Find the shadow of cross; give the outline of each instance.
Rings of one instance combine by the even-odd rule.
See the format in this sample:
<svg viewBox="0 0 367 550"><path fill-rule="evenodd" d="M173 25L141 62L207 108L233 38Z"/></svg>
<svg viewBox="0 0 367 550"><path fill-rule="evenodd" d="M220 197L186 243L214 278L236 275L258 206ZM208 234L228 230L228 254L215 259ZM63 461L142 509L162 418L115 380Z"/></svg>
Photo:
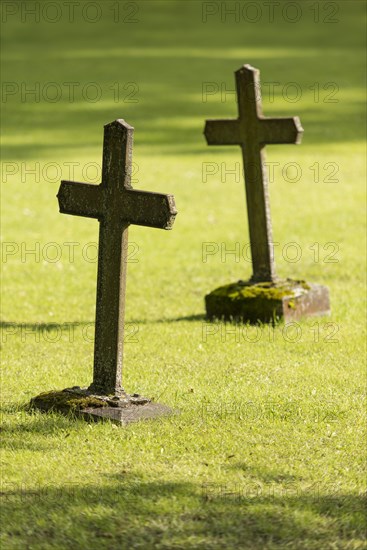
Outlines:
<svg viewBox="0 0 367 550"><path fill-rule="evenodd" d="M208 145L241 145L245 177L246 197L253 271L252 282L271 282L276 280L269 199L264 147L267 144L300 143L303 130L298 117L286 118L267 118L263 116L260 91L260 74L258 70L249 65L245 65L235 72L238 108L239 115L237 119L207 120L204 132Z"/></svg>
<svg viewBox="0 0 367 550"><path fill-rule="evenodd" d="M61 214L62 213L99 219L99 240L96 309L93 382L89 389L96 393L104 395L123 395L122 379L125 299L128 235L128 226L132 224L167 229L171 229L177 212L173 195L168 195L136 190L131 187L133 128L120 118L104 126L102 183L98 185L66 181L62 181L57 195Z"/></svg>

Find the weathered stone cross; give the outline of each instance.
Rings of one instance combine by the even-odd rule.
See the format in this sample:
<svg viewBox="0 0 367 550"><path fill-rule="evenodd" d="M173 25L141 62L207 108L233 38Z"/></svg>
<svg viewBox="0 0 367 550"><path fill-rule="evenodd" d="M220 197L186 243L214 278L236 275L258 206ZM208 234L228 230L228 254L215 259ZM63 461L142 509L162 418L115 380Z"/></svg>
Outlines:
<svg viewBox="0 0 367 550"><path fill-rule="evenodd" d="M265 155L264 148L265 144L300 143L303 130L298 117L286 118L267 118L263 116L261 103L259 71L249 65L245 65L235 72L239 115L238 119L216 120L207 120L204 132L208 145L240 145L242 150L246 189L246 195L253 270L252 282L273 282L276 278L275 267L273 255L273 246L268 189L268 182L265 164Z"/></svg>
<svg viewBox="0 0 367 550"><path fill-rule="evenodd" d="M99 219L99 242L97 288L93 382L89 389L97 394L118 396L124 393L122 386L122 376L126 275L127 262L128 226L132 224L167 229L171 229L177 212L173 195L160 194L136 190L131 187L132 148L134 127L129 126L124 120L120 119L105 125L104 133L102 181L99 185L62 181L58 194L60 212L80 216Z"/></svg>

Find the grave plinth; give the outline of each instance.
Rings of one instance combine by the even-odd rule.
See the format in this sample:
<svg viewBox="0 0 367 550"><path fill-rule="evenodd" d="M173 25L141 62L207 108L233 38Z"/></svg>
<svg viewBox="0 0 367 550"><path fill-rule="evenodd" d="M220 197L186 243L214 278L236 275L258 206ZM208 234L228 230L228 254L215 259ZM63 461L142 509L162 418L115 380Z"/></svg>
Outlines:
<svg viewBox="0 0 367 550"><path fill-rule="evenodd" d="M281 118L267 118L262 113L260 86L260 74L258 70L249 65L245 65L235 72L238 109L238 119L206 120L204 132L208 145L239 145L242 151L253 274L249 281L243 281L219 287L205 297L207 318L229 320L234 319L252 323L260 322L269 323L279 319L291 320L310 315L322 315L330 313L329 293L327 287L302 281L279 280L276 274L273 252L274 248L270 210L267 172L265 165L265 144L300 144L303 131L299 117Z"/></svg>
<svg viewBox="0 0 367 550"><path fill-rule="evenodd" d="M326 315L330 313L329 293L327 287L316 284L309 284L304 281L300 281L287 279L282 281L253 283L252 281L242 281L217 288L205 297L207 317L211 320L219 319L224 321L247 322L251 324L262 323L274 323L282 319L287 322L297 320L305 316L311 316Z"/></svg>
<svg viewBox="0 0 367 550"><path fill-rule="evenodd" d="M122 119L118 119L105 126L103 151L102 182L98 185L66 181L62 181L57 197L61 213L98 219L99 225L99 238L93 381L89 388L82 390L76 387L58 392L49 392L32 399L30 405L41 410L55 410L66 413L71 412L88 419L107 419L124 424L145 418L150 418L170 413L170 408L134 394L129 396L122 387L126 278L128 251L128 226L132 224L168 230L172 228L177 213L173 195L169 195L136 190L131 185L133 128Z"/></svg>
<svg viewBox="0 0 367 550"><path fill-rule="evenodd" d="M109 420L114 423L125 425L142 420L146 420L169 415L176 413L172 409L165 405L157 403L148 398L143 397L137 394L129 395L123 392L118 396L108 396L95 394L87 388L81 388L77 386L71 388L67 388L61 391L44 392L31 400L31 406L45 412L58 412L65 415L74 416L89 421L98 421Z"/></svg>

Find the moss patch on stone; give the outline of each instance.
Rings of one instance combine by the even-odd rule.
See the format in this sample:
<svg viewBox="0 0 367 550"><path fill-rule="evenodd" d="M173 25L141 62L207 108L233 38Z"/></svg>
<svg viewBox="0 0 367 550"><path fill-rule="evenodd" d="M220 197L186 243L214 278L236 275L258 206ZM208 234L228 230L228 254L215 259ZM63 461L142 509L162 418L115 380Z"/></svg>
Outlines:
<svg viewBox="0 0 367 550"><path fill-rule="evenodd" d="M304 280L298 280L286 279L275 282L263 282L255 283L251 281L241 281L220 287L216 289L205 297L207 315L210 319L239 320L252 323L265 322L274 322L283 317L283 303L286 298L289 309L296 309L297 298L308 291L310 287Z"/></svg>
<svg viewBox="0 0 367 550"><path fill-rule="evenodd" d="M43 393L42 393L31 400L31 406L44 410L53 410L63 412L77 413L79 411L88 408L94 408L107 407L107 402L94 396L90 396L80 395L65 391L52 391Z"/></svg>
<svg viewBox="0 0 367 550"><path fill-rule="evenodd" d="M286 296L293 296L295 289L300 288L307 290L310 288L306 282L301 280L297 280L286 279L276 283L264 282L254 284L249 281L240 281L220 287L215 290L209 295L221 297L225 297L231 300L254 299L258 298L268 300L279 300Z"/></svg>

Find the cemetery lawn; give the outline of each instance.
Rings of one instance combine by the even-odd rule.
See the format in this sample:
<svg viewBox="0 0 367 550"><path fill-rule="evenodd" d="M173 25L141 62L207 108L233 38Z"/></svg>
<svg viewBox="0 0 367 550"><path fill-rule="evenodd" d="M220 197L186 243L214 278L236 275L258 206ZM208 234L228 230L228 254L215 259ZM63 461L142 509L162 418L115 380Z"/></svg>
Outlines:
<svg viewBox="0 0 367 550"><path fill-rule="evenodd" d="M3 102L2 263L1 353L2 363L1 546L3 550L72 548L127 549L365 549L365 306L364 129L363 122L363 2L338 2L337 24L315 23L308 8L297 25L280 19L275 23L222 22L217 16L202 22L200 2L139 2L139 23L115 24L110 13L100 22L22 24L17 18L4 25L6 82L77 83L75 101L69 101L64 85L60 101L23 101L16 93ZM27 409L30 398L45 391L89 385L92 378L96 268L94 244L99 234L97 221L59 214L56 196L60 179L69 179L70 163L75 163L73 180L97 182L92 164L101 162L103 124L120 117L135 127L134 188L174 194L179 213L172 232L131 226L128 270L123 384L128 392L149 396L180 411L176 416L121 428L109 423L92 424L55 414L43 414ZM267 146L267 161L276 163L270 193L278 275L326 284L330 289L332 313L328 318L308 319L289 326L239 326L204 321L204 295L220 285L251 277L251 264L238 254L249 241L243 181L235 165L241 161L238 147L207 147L202 135L205 118L236 117L235 96L215 94L202 101L202 86L207 81L234 88L233 72L245 62L261 69L262 82L279 82L273 98L262 97L265 116L300 116L305 132L302 145ZM103 92L99 101L86 101L80 92L84 84L96 82ZM300 101L287 101L282 92L291 81L302 89ZM210 162L216 174L204 176ZM202 258L210 242L213 255Z"/></svg>

